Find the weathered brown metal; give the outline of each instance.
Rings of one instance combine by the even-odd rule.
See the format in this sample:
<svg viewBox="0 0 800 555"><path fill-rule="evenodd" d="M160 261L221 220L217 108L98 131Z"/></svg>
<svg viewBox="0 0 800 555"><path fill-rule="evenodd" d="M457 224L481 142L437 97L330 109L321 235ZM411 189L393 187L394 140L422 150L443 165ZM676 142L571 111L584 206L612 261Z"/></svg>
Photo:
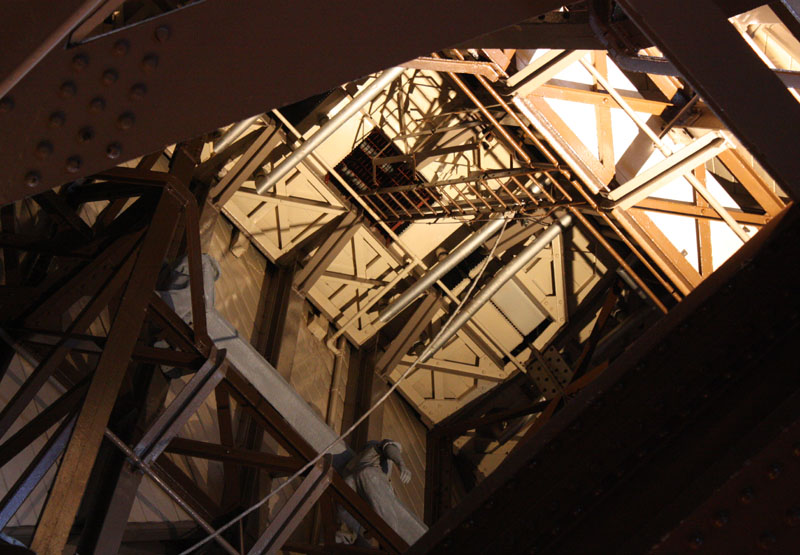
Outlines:
<svg viewBox="0 0 800 555"><path fill-rule="evenodd" d="M65 393L22 427L0 445L0 468L4 467L8 462L21 452L36 439L67 415L74 411L81 401L88 387L88 377Z"/></svg>
<svg viewBox="0 0 800 555"><path fill-rule="evenodd" d="M507 458L498 470L476 487L458 507L446 515L409 552L474 553L489 548L517 552L646 551L679 523L787 425L799 417L797 398L800 394L795 369L800 299L783 294L798 278L797 239L800 228L800 212L795 208L772 222L743 247L551 419L532 439ZM539 503L528 503L534 491ZM747 326L742 325L741 314L746 314Z"/></svg>
<svg viewBox="0 0 800 555"><path fill-rule="evenodd" d="M170 453L240 465L264 469L278 476L290 474L300 469L304 463L296 457L276 455L260 451L237 448L232 446L218 445L207 442L176 437L166 447L165 451Z"/></svg>
<svg viewBox="0 0 800 555"><path fill-rule="evenodd" d="M0 413L0 433L5 433L37 393L59 366L70 350L69 339L64 337L58 344L39 364L25 382L17 391ZM119 288L123 286L134 266L135 257L130 255L128 259L107 281L103 287L84 309L68 329L68 333L79 333L84 331L97 317L106 306Z"/></svg>
<svg viewBox="0 0 800 555"><path fill-rule="evenodd" d="M0 528L4 528L43 477L57 460L66 446L75 423L75 416L69 415L64 419L55 432L40 450L22 473L10 487L0 502Z"/></svg>
<svg viewBox="0 0 800 555"><path fill-rule="evenodd" d="M118 318L111 327L106 347L100 358L83 404L78 414L76 425L38 524L31 548L40 553L59 553L63 550L87 481L107 423L143 321L148 299L153 290L158 273L180 212L180 201L166 188L162 196L133 268L118 311Z"/></svg>
<svg viewBox="0 0 800 555"><path fill-rule="evenodd" d="M724 11L716 2L705 0L698 2L687 0L667 4L645 0L622 0L620 4L628 15L670 60L698 93L788 194L795 200L800 199L800 159L794 153L789 140L783 140L791 130L800 126L800 107L782 82L763 62L730 24ZM752 90L754 82L759 84L758 92L759 104L766 110L753 110L753 95L742 92ZM691 13L693 17L686 19L686 13Z"/></svg>
<svg viewBox="0 0 800 555"><path fill-rule="evenodd" d="M226 390L242 409L252 415L255 421L261 426L292 455L298 456L305 460L311 460L316 454L314 450L297 432L292 429L275 409L233 368L220 385ZM336 500L368 530L372 536L378 540L384 549L391 553L403 553L408 546L377 514L366 501L350 488L338 474L333 474L330 492Z"/></svg>
<svg viewBox="0 0 800 555"><path fill-rule="evenodd" d="M636 207L642 209L658 212L691 217L698 219L713 220L722 221L714 210L705 205L659 199L655 198L648 198L637 203ZM738 210L729 209L729 213L740 223L761 226L765 225L770 219L770 215L755 214Z"/></svg>
<svg viewBox="0 0 800 555"><path fill-rule="evenodd" d="M110 440L115 446L127 456L129 460L140 469L165 493L201 526L207 533L212 533L215 529L200 515L165 481L146 463L139 458L130 447L129 447L112 432L106 429L104 433L106 438ZM223 538L216 536L215 540L226 552L232 555L239 555L239 552L235 549ZM36 539L36 535L34 535L34 541L32 546Z"/></svg>
<svg viewBox="0 0 800 555"><path fill-rule="evenodd" d="M432 6L416 5L400 13L391 6L374 6L368 11L356 0L327 6L312 2L279 6L264 11L262 3L250 0L236 3L208 0L95 38L72 49L54 49L8 93L11 109L0 114L0 168L0 205L106 169L116 163L155 151L189 137L195 137L273 107L289 104L368 74L557 7L557 0L504 0L488 13L481 2L448 0ZM5 36L15 37L30 27L27 16L38 11L52 12L37 2L3 19ZM52 155L45 161L35 158L36 146L44 140L52 144ZM78 145L75 139L81 129L88 126L94 131L92 139ZM104 111L89 112L88 107L94 98L101 98ZM340 33L350 33L363 48L339 40ZM264 87L264 71L284 77ZM207 40L216 36L240 37L232 42ZM33 45L21 40L23 59ZM266 34L262 32L278 19L283 23ZM329 63L316 64L320 52L325 52ZM56 24L65 15L60 16L46 18ZM73 65L81 55L87 63ZM300 34L307 38L300 43L294 40ZM444 29L439 23L445 19L450 23ZM240 57L247 63L230 63ZM340 31L330 34L332 26Z"/></svg>
<svg viewBox="0 0 800 555"><path fill-rule="evenodd" d="M326 455L309 472L292 495L280 509L264 532L248 552L249 555L274 555L278 552L324 492L330 483L333 472L331 455Z"/></svg>
<svg viewBox="0 0 800 555"><path fill-rule="evenodd" d="M480 75L494 82L500 78L501 74L495 64L486 62L439 59L427 57L419 57L400 65L405 68L442 72L463 73L476 75Z"/></svg>

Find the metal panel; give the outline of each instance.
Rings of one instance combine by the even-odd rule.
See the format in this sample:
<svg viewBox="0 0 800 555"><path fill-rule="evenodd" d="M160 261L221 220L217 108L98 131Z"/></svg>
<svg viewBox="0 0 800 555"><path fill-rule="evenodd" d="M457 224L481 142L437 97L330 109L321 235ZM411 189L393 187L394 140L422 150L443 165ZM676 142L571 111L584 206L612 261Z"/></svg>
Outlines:
<svg viewBox="0 0 800 555"><path fill-rule="evenodd" d="M477 0L409 4L400 9L393 3L370 3L354 0L320 4L314 1L274 2L206 0L102 36L70 49L55 49L9 92L14 108L0 113L0 168L0 205L73 179L102 171L110 166L259 113L306 98L356 78L556 8L558 0L501 0L487 10L484 2ZM3 20L3 32L10 26L27 29L31 26L16 19ZM45 143L39 153L53 152L43 160L36 158L38 144ZM86 63L74 62L81 55Z"/></svg>

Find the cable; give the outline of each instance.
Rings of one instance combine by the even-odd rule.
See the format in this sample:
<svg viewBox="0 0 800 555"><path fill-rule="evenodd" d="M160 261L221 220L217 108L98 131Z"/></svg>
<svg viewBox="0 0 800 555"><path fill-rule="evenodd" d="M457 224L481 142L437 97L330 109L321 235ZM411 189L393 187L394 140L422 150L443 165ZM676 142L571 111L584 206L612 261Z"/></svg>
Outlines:
<svg viewBox="0 0 800 555"><path fill-rule="evenodd" d="M420 362L419 355L400 377L375 403L371 408L367 411L336 439L327 446L315 457L291 476L282 484L259 501L232 519L205 538L199 541L180 553L179 555L186 555L217 537L240 520L262 506L272 497L312 467L339 442L348 436L361 424L399 387L400 383L412 373ZM500 240L508 222L506 221L500 230L493 246L481 269L474 279L470 287L451 315L433 340L435 341L460 311L470 297L473 291L486 269L499 244Z"/></svg>

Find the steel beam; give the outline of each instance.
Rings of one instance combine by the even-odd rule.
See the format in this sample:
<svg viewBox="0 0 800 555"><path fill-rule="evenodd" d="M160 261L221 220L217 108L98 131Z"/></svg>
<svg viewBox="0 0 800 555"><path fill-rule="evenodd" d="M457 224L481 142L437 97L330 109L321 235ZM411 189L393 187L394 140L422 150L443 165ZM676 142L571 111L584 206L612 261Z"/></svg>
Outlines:
<svg viewBox="0 0 800 555"><path fill-rule="evenodd" d="M705 204L695 204L678 201L673 201L655 198L641 200L634 208L646 210L690 217L698 219L722 221L720 216L711 208ZM755 214L739 210L727 209L734 219L741 224L749 224L759 226L765 225L770 219L770 215Z"/></svg>
<svg viewBox="0 0 800 555"><path fill-rule="evenodd" d="M764 476L770 469L747 462L800 415L796 357L800 298L789 293L800 276L796 244L800 233L800 213L795 206L771 222L659 322L562 408L534 435L412 547L409 553L517 552L558 553L611 552L639 553L648 551L745 465ZM794 456L786 443L781 462ZM734 511L741 511L749 498L747 494ZM737 531L746 520L730 521Z"/></svg>
<svg viewBox="0 0 800 555"><path fill-rule="evenodd" d="M4 528L33 490L57 460L66 446L75 423L75 418L67 415L58 428L33 459L0 501L0 530Z"/></svg>
<svg viewBox="0 0 800 555"><path fill-rule="evenodd" d="M408 352L414 343L420 340L422 331L431 323L436 312L442 308L439 302L439 296L433 292L428 292L404 324L402 328L394 337L391 342L376 363L375 372L384 377L389 375Z"/></svg>
<svg viewBox="0 0 800 555"><path fill-rule="evenodd" d="M64 547L104 433L118 391L123 379L144 318L148 299L154 288L160 267L176 225L181 206L180 200L165 188L123 294L116 319L111 328L105 350L99 360L84 403L79 412L75 428L40 518L31 548L41 554L61 553Z"/></svg>
<svg viewBox="0 0 800 555"><path fill-rule="evenodd" d="M412 4L399 11L394 4L367 4L359 0L322 4L312 0L271 4L268 9L258 0L231 3L223 0L206 0L106 34L71 48L55 48L11 90L0 117L0 205L104 169L256 114L306 98L349 81L559 7L559 0L500 0L488 11L480 0L448 0L430 4ZM27 6L24 13L2 18L4 36L17 37L31 28L30 13L49 15L51 5L40 1ZM46 141L52 146L52 155L45 161L36 158L36 146ZM92 139L80 145L75 141L80 129L92 127ZM31 51L22 46L22 60ZM98 111L87 110L91 103Z"/></svg>
<svg viewBox="0 0 800 555"><path fill-rule="evenodd" d="M169 453L218 461L225 463L234 463L240 465L260 468L277 475L284 475L293 473L302 467L303 463L298 457L276 455L260 451L237 448L232 446L218 445L212 443L176 437L166 446L165 451Z"/></svg>
<svg viewBox="0 0 800 555"><path fill-rule="evenodd" d="M674 64L682 75L787 193L795 200L800 199L800 157L796 156L792 138L795 130L800 126L800 106L781 81L763 62L727 20L727 16L717 2L710 0L682 0L668 3L649 0L621 0L620 4L628 15Z"/></svg>
<svg viewBox="0 0 800 555"><path fill-rule="evenodd" d="M281 548L311 509L330 484L333 471L332 458L329 454L313 467L305 478L292 495L278 512L268 527L249 551L247 555L273 555L278 553Z"/></svg>
<svg viewBox="0 0 800 555"><path fill-rule="evenodd" d="M360 225L358 213L348 212L341 217L336 228L328 236L308 261L303 268L298 271L294 279L294 285L299 292L305 296L326 270L331 263L346 246L356 233Z"/></svg>

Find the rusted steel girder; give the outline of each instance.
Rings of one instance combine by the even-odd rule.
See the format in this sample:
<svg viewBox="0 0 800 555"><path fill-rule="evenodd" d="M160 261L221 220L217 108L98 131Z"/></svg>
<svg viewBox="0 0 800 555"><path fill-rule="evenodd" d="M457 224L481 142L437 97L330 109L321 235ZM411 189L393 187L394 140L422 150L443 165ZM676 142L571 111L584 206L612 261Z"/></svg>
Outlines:
<svg viewBox="0 0 800 555"><path fill-rule="evenodd" d="M451 0L403 5L348 0L325 4L310 0L279 2L206 0L67 48L54 48L4 97L0 116L0 205L102 170L127 160L259 113L297 101L365 75L559 7L559 0L500 0L487 10L483 0ZM1 34L30 29L29 18L14 14L2 20ZM41 0L28 7L27 13L47 13L52 7Z"/></svg>
<svg viewBox="0 0 800 555"><path fill-rule="evenodd" d="M800 200L800 157L795 153L794 132L800 125L800 107L779 78L762 61L727 20L728 16L718 2L711 0L683 0L668 3L649 0L620 0L620 4L632 20L649 36L717 115L793 199Z"/></svg>
<svg viewBox="0 0 800 555"><path fill-rule="evenodd" d="M410 549L408 553L481 553L490 550L519 553L646 552L712 494L800 414L800 386L796 371L796 347L799 334L800 297L792 294L800 275L796 244L800 233L800 211L794 206L775 219L634 344L505 461ZM797 552L796 542L783 545L783 552Z"/></svg>

